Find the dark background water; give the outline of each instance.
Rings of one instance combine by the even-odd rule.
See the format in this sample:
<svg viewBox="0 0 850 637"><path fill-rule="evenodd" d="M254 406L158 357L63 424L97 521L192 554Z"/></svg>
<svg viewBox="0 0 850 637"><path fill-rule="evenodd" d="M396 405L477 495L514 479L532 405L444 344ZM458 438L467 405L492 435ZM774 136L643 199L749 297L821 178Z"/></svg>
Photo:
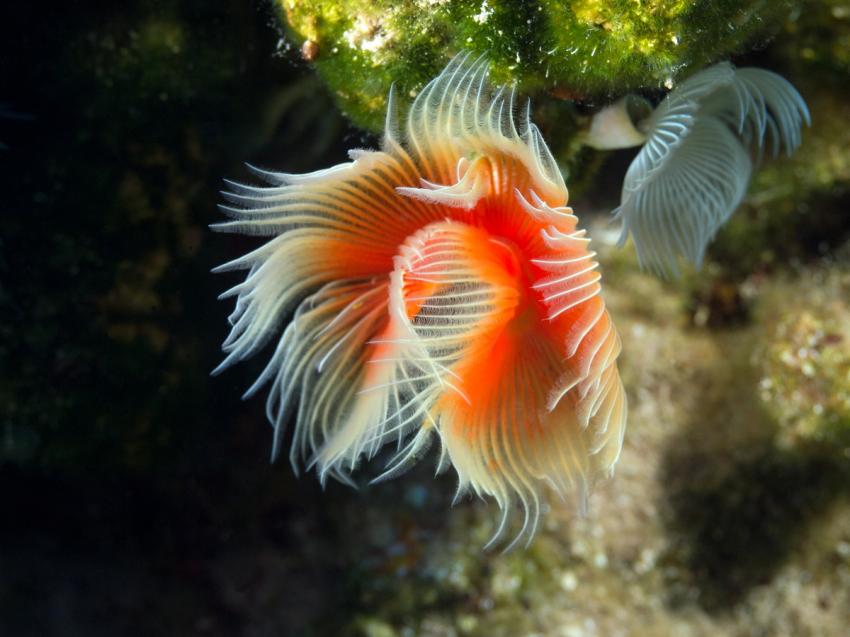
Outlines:
<svg viewBox="0 0 850 637"><path fill-rule="evenodd" d="M320 85L287 51L271 8L263 2L166 1L18 3L0 9L0 99L7 113L0 120L2 204L0 258L0 635L297 634L307 626L332 628L335 619L325 612L349 594L350 581L333 576L346 558L326 551L340 533L330 512L339 487L322 492L313 478L296 480L286 463L269 464L270 433L259 401L239 401L260 362L211 379L230 308L215 297L239 275L210 275L210 268L245 251L256 241L211 233L206 226L219 219L216 207L222 177L245 178L244 160L300 172L343 160L345 148L371 142L345 125Z"/></svg>

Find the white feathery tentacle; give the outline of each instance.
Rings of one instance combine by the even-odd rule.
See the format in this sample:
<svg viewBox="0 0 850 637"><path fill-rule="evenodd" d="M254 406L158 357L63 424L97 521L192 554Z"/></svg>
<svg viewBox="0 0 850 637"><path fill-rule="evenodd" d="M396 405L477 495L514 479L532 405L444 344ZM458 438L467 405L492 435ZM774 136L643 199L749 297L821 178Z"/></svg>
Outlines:
<svg viewBox="0 0 850 637"><path fill-rule="evenodd" d="M756 68L735 69L730 63L720 63L696 74L671 91L646 122L646 140L629 168L623 184L620 205L614 212L623 222L621 245L631 235L634 239L640 264L666 276L678 274L678 261L681 256L700 267L708 244L742 201L752 173L751 151L760 158L765 144L769 144L775 155L781 148L790 154L800 145L802 124L810 124L809 112L802 98L793 86L776 73ZM639 134L624 124L624 106L603 110L590 128L610 125L609 131L596 130L590 141L602 140L604 148L621 147L638 140ZM614 136L625 143L619 145L607 138Z"/></svg>

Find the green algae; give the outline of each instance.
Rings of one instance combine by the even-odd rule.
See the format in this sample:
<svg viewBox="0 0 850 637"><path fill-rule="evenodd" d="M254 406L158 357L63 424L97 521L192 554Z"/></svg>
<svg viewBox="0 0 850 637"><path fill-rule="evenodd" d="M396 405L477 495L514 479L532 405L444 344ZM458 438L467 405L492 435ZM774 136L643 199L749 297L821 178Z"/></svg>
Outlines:
<svg viewBox="0 0 850 637"><path fill-rule="evenodd" d="M395 83L402 97L414 95L455 54L462 51L487 56L495 82L516 85L525 93L547 91L564 98L604 99L638 89L670 87L675 80L719 58L742 52L770 36L790 13L796 2L674 0L662 0L601 2L596 0L519 2L512 0L405 0L400 2L355 0L305 2L301 0L277 0L290 34L303 49L337 98L342 109L359 125L377 131L382 127L387 91Z"/></svg>

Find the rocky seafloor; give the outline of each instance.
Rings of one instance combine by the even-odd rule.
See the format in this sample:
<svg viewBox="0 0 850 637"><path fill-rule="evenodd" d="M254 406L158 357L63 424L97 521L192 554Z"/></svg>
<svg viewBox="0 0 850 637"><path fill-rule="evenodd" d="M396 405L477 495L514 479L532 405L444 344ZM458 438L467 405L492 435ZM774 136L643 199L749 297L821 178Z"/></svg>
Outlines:
<svg viewBox="0 0 850 637"><path fill-rule="evenodd" d="M0 255L0 635L224 635L310 637L844 636L850 623L850 136L848 132L850 5L832 0L800 3L750 50L734 45L735 63L776 69L797 85L812 110L813 124L793 158L765 159L742 206L712 245L704 269L667 282L639 270L632 248L617 249L608 215L630 154L586 153L565 142L559 158L574 174L572 205L597 242L606 299L623 340L620 368L630 401L629 427L615 477L597 487L584 518L572 503L553 499L532 545L505 553L483 550L498 515L494 503L470 499L451 505L455 482L449 473L435 478L429 460L394 481L369 486L367 468L356 491L335 483L322 490L312 474L295 477L287 463L268 464L270 435L259 400L239 401L261 361L210 380L230 308L214 299L231 279L207 271L255 244L251 240L211 234L221 177L248 179L241 161L301 172L343 160L346 148L375 145L376 138L351 126L336 108L341 102L300 59L304 44L282 27L275 3L133 2L122 8L95 3L69 4L55 11L20 6L5 23L0 72L11 88L0 99L23 118L0 118L5 211ZM593 105L566 106L544 94L536 113L545 135L556 135L560 113L579 123ZM455 3L473 18L482 7Z"/></svg>

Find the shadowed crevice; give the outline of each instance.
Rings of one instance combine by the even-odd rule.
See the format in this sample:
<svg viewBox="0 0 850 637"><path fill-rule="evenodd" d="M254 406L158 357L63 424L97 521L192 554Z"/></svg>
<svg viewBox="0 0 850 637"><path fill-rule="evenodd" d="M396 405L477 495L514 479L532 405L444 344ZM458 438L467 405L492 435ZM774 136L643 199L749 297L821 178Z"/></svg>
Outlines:
<svg viewBox="0 0 850 637"><path fill-rule="evenodd" d="M664 481L668 486L668 528L676 538L673 552L687 570L685 580L691 585L684 590L669 589L668 604L675 606L687 601L695 601L708 612L726 612L744 600L755 587L769 583L805 539L812 524L825 513L838 498L849 494L848 468L839 458L805 450L780 450L769 440L759 440L750 448L732 452L732 458L717 457L716 450L696 449L683 453L669 455L663 471Z"/></svg>

